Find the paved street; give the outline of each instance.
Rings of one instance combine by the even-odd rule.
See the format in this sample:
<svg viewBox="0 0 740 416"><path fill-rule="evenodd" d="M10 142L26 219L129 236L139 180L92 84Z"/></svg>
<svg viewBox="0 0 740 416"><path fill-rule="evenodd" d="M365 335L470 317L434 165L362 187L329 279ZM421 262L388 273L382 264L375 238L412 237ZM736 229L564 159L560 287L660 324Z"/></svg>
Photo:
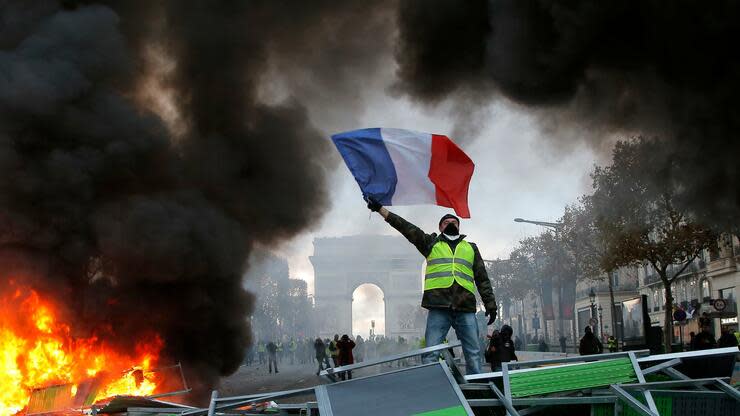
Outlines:
<svg viewBox="0 0 740 416"><path fill-rule="evenodd" d="M223 378L219 390L221 396L243 395L311 387L320 384L326 383L322 378L316 375L316 363L302 365L298 364L294 365L285 364L285 360L280 367L280 374L270 374L266 365L241 366L236 373L228 377ZM354 371L354 377L360 377L399 369L397 361L392 367L387 365ZM307 400L303 397L292 399L282 400L280 402L303 402Z"/></svg>
<svg viewBox="0 0 740 416"><path fill-rule="evenodd" d="M223 378L219 391L222 396L242 395L266 392L295 389L312 386L325 383L320 377L316 376L316 367L313 363L304 365L289 365L284 362L280 367L280 373L276 374L270 374L266 365L241 366L237 372L229 377ZM302 399L300 401L306 401Z"/></svg>

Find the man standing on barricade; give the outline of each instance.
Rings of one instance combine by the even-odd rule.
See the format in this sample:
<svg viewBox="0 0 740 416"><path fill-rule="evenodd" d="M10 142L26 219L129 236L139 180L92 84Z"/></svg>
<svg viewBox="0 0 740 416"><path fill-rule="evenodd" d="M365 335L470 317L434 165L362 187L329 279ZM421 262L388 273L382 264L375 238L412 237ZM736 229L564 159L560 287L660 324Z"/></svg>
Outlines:
<svg viewBox="0 0 740 416"><path fill-rule="evenodd" d="M380 204L371 199L367 207L372 211L377 212L392 226L411 242L427 260L422 307L429 310L427 320L425 337L427 346L434 346L442 343L451 327L455 329L457 337L461 342L466 363L466 374L480 374L480 349L478 343L478 328L475 315L476 309L476 286L485 306L489 326L496 318L497 308L492 288L482 258L476 245L465 240L465 235L459 234L460 221L458 217L448 214L442 217L439 223L439 236L435 233L429 234L395 214L390 212ZM424 357L424 362L432 362L437 358L437 354Z"/></svg>

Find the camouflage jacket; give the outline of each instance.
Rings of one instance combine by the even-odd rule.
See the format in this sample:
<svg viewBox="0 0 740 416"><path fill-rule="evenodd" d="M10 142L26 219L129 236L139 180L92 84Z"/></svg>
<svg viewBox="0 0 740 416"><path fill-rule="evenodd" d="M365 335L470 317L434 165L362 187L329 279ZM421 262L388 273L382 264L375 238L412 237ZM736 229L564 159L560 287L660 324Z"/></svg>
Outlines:
<svg viewBox="0 0 740 416"><path fill-rule="evenodd" d="M446 308L462 312L476 312L476 302L475 295L458 284L454 282L451 287L424 291L422 302L422 307L427 309L438 308ZM425 258L429 255L435 243L439 241L448 241L444 235L427 234L422 230L394 213L389 213L386 221L412 243ZM487 310L496 310L496 303L492 288L483 260L477 247L474 243L470 243L474 250L475 256L473 265L474 279L479 293ZM466 235L460 235L461 241Z"/></svg>

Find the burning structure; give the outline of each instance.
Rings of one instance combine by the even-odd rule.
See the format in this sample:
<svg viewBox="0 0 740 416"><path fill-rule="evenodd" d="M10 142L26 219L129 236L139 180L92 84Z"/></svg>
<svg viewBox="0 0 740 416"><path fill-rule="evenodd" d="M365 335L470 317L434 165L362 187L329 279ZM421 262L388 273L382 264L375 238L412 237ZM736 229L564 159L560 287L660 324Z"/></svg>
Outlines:
<svg viewBox="0 0 740 416"><path fill-rule="evenodd" d="M0 371L4 376L0 380L0 413L11 414L22 410L29 401L31 390L52 383L63 383L69 386L71 395L76 395L80 383L96 378L100 379L94 399L103 399L119 394L151 395L158 386L150 372L158 357L163 343L155 333L150 340L141 339L132 355L127 355L104 343L100 343L95 335L88 337L75 337L70 326L59 319L57 306L52 301L41 298L38 293L11 280L0 300L0 349L3 355Z"/></svg>

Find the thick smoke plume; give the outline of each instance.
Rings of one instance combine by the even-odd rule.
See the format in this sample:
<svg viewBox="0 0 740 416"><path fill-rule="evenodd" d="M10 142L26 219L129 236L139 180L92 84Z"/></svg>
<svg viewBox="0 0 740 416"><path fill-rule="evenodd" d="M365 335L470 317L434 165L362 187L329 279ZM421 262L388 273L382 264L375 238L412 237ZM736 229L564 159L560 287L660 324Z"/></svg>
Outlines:
<svg viewBox="0 0 740 416"><path fill-rule="evenodd" d="M689 1L627 1L479 0L462 3L454 0L403 0L399 10L400 39L397 55L400 88L421 100L433 103L466 91L486 91L493 96L501 95L528 107L541 116L547 127L556 129L565 125L585 129L596 143L610 133L655 135L664 140L675 178L683 185L685 203L697 214L715 225L736 227L740 218L740 171L737 160L740 149L740 54L735 44L740 35L740 4L732 1L701 2Z"/></svg>
<svg viewBox="0 0 740 416"><path fill-rule="evenodd" d="M258 98L267 67L287 60L279 55L301 50L307 75L335 82L335 88L350 88L352 68L368 67L366 58L345 53L374 28L347 30L362 21L384 22L383 14L359 1L336 5L331 0L308 5L279 1L224 1L202 2L158 1L58 2L0 1L0 280L22 278L43 293L65 302L68 313L77 317L75 329L81 336L95 332L103 341L133 349L135 341L155 331L165 340L164 360L183 361L192 383L206 388L238 368L251 336L247 321L254 299L242 288L245 260L254 244L276 243L313 225L326 207L325 171L333 162L327 139L311 125L303 105L295 99L268 106ZM142 97L152 97L151 85L158 85L153 95L169 97L166 111Z"/></svg>

